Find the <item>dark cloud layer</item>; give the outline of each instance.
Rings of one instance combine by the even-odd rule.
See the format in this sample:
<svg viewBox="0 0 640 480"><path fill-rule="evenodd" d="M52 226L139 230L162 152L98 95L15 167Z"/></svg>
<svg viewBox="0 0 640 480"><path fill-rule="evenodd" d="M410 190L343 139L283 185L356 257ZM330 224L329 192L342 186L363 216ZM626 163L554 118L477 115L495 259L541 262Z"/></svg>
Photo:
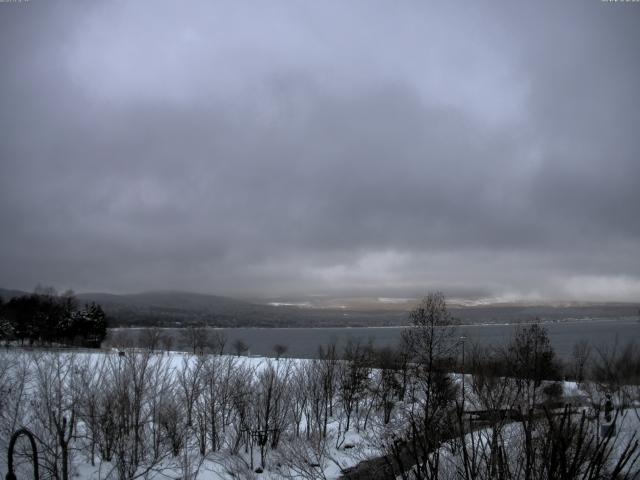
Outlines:
<svg viewBox="0 0 640 480"><path fill-rule="evenodd" d="M640 296L640 72L640 4L588 2L371 2L32 2L0 4L0 162L1 286L30 289L39 282L82 290L135 291L154 289L181 289L240 295L298 295L303 294L411 296L435 287L455 296L477 296L501 299L639 300Z"/></svg>

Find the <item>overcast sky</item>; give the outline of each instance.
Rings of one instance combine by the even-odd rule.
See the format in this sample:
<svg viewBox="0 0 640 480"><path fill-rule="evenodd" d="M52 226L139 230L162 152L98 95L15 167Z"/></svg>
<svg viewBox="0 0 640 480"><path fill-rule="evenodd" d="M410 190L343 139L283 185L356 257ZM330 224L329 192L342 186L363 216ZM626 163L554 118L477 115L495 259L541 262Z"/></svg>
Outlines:
<svg viewBox="0 0 640 480"><path fill-rule="evenodd" d="M411 297L438 288L452 297L510 300L640 300L640 3L607 3L599 1L305 1L34 1L0 4L0 287L31 290L38 283L81 291L136 292L155 289L177 289L228 295L292 297L302 295Z"/></svg>

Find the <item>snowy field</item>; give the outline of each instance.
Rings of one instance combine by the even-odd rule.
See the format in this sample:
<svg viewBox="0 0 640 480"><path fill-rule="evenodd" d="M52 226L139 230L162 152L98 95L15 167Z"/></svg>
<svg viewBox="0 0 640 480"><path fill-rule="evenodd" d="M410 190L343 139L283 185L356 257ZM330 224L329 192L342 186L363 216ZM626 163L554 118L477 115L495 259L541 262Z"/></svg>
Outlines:
<svg viewBox="0 0 640 480"><path fill-rule="evenodd" d="M103 351L99 352L54 352L11 350L0 352L0 449L0 477L7 475L6 452L11 432L25 425L38 437L41 478L66 478L62 469L66 457L69 468L67 478L106 479L134 478L163 479L302 478L334 479L361 462L388 454L391 439L398 438L424 402L414 387L402 384L400 370L383 370L364 365L356 353L349 362L333 358L318 360L209 355L199 356L176 352L164 353ZM461 392L462 375L449 375L459 401L464 398L466 412L486 410L482 387L470 374L465 377L464 397ZM620 411L613 458L619 456L624 444L636 435L640 426L637 403ZM578 411L591 412L588 399L604 402L601 391L571 382L561 383L565 401L575 404ZM453 479L460 466L460 450L454 442L440 447L442 474L451 473ZM475 449L487 449L492 437L492 428L480 428L464 437ZM519 448L520 423L513 422L504 424L502 434L514 449ZM24 439L18 443L17 471L30 477Z"/></svg>
<svg viewBox="0 0 640 480"><path fill-rule="evenodd" d="M294 467L287 465L294 456L313 456L312 475L324 478L338 478L342 470L378 453L378 449L366 441L372 430L361 431L362 415L355 415L349 431L344 430L344 420L335 414L326 418L326 435L319 443L308 425L310 416L323 414L311 409L307 399L294 398L291 391L280 391L279 381L287 377L291 382L290 389L302 388L316 362L310 360L210 355L204 358L177 352L154 354L129 352L123 357L116 352L76 353L58 353L15 351L0 352L1 380L7 394L2 401L2 431L0 437L0 449L6 451L11 431L26 424L44 442L50 418L42 418L33 409L59 409L52 414L60 418L76 416L75 432L69 435L74 445L70 452L70 477L92 479L121 478L116 462L103 460L96 447L93 463L90 457L89 437L103 435L98 428L89 426L92 420L83 407L91 408L91 398L104 393L105 397L117 396L120 386L126 390L131 386L105 384L106 371L124 372L135 363L140 368L144 359L148 359L146 378L135 378L135 372L119 380L147 382L143 389L145 435L156 435L161 442L185 443L173 452L163 453L150 461L141 463L134 476L152 479L183 478L211 479L232 478L278 478L299 476ZM244 434L234 423L239 418L225 418L224 408L243 410L223 391L241 380L246 380L245 386L253 390L247 394L253 402L265 401L264 407L287 418L269 419L267 428L273 425L298 421L299 435L280 440L276 450L270 444L262 464L259 438L249 438L245 444L235 445ZM212 427L211 419L203 419L206 407L228 430L218 435L218 446L202 455L195 437L199 428ZM244 425L250 430L259 430L260 416L266 414L256 404L246 406L256 417ZM173 403L174 426L164 425L163 402ZM60 448L53 447L39 455L51 464L60 460ZM204 385L214 389L207 397L194 382L197 374ZM0 475L3 479L7 472L6 455L0 456ZM263 395L288 395L270 403ZM19 467L29 476L28 462L23 458ZM73 385L69 378L80 371L81 381ZM185 425L185 415L193 415L192 426ZM42 393L52 398L37 399ZM203 396L192 402L191 396ZM302 410L296 414L292 410L296 407ZM265 392L261 391L259 384L265 386ZM24 374L24 383L18 380Z"/></svg>

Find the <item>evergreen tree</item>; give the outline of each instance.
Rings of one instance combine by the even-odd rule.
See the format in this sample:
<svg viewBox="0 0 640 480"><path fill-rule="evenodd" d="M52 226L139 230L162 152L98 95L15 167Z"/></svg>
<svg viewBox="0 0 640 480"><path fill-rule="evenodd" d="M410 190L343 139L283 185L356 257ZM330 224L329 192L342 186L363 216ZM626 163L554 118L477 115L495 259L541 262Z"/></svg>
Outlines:
<svg viewBox="0 0 640 480"><path fill-rule="evenodd" d="M30 342L74 344L78 342L92 346L99 346L106 336L107 330L107 321L106 316L100 305L92 303L79 310L77 299L72 291L68 291L59 297L53 289L40 288L38 293L11 298L7 303L0 303L0 340L16 339L22 342L26 340Z"/></svg>

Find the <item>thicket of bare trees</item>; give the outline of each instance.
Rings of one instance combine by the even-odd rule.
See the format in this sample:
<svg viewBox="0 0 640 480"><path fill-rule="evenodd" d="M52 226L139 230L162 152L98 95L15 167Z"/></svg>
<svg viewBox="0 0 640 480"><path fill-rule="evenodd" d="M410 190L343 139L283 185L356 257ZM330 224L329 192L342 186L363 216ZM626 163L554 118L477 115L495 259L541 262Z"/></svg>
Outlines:
<svg viewBox="0 0 640 480"><path fill-rule="evenodd" d="M126 351L124 355L113 352L90 355L65 352L3 352L0 358L0 421L2 449L15 429L24 425L35 433L40 451L41 472L50 478L66 480L73 476L76 464L85 463L100 468L102 478L135 479L168 467L189 479L201 467L204 460L222 451L236 455L235 471L250 471L278 464L286 477L305 464L311 473L332 460L327 456L331 448L342 447L348 432L365 430L371 425L389 422L391 409L400 392L396 379L403 375L379 371L380 364L394 369L399 365L391 351L378 357L369 345L350 343L341 355L334 344L321 349L317 359L299 363L288 359L264 360L258 368L236 356L212 355L168 355L155 353L159 336L152 332L148 349ZM285 463L281 452L290 452Z"/></svg>
<svg viewBox="0 0 640 480"><path fill-rule="evenodd" d="M464 393L459 391L461 382L455 381L448 368L457 341L441 294L432 294L425 298L412 313L415 327L407 332L405 345L411 356L409 396L414 398L403 409L399 426L383 437L387 453L383 474L407 479L425 479L504 480L637 478L640 453L636 434L619 441L614 428L605 432L600 429L599 414L604 399L616 395L616 411L610 415L610 422L621 424L625 407L631 406L631 399L637 400L638 369L640 363L636 348L631 346L613 351L598 351L598 355L590 357L584 344L576 347L576 360L569 370L580 373L582 391L597 390L590 400L595 409L562 401L562 386L556 382L560 375L560 368L544 328L536 324L518 328L508 346L492 348L473 346L466 364L473 375L468 376Z"/></svg>
<svg viewBox="0 0 640 480"><path fill-rule="evenodd" d="M605 431L601 429L602 394L578 401L562 400L562 387L556 381L559 371L545 331L538 324L518 330L508 348L477 348L472 351L470 365L474 373L470 380L470 403L468 413L457 415L459 436L451 442L453 453L458 449L457 455L449 455L448 477L467 479L608 479L637 478L639 455L637 435L620 440L615 427L621 428L629 406L622 401L612 403L612 411ZM584 344L575 349L579 353L569 371L581 371L581 392L614 391L617 385L638 383L635 379L627 376L623 382L598 380L598 376L612 358L586 358ZM620 362L628 353L626 348L615 359ZM636 406L629 411L638 412Z"/></svg>
<svg viewBox="0 0 640 480"><path fill-rule="evenodd" d="M454 479L490 479L621 478L638 469L638 446L633 438L627 444L600 430L599 413L606 411L618 427L630 411L637 412L640 354L635 346L600 351L578 346L570 371L580 375L581 389L588 394L587 406L562 401L562 389L556 380L561 373L544 329L538 325L519 328L509 344L501 348L469 346L464 366L460 361L460 345L441 294L428 295L411 314L415 327L407 331L401 349L374 350L370 344L350 342L340 351L335 344L323 347L314 360L266 359L259 364L234 355L202 354L193 331L186 332L196 353L166 355L155 353L162 339L162 331L148 333L148 348L119 353L81 354L50 352L0 352L0 449L4 450L12 432L24 425L35 434L40 452L40 471L48 478L67 480L75 474L80 463L93 465L102 478L125 479L146 478L159 472L189 480L214 462L234 478L249 478L266 468L285 478L324 479L328 466L344 467L335 452L355 451L354 439L367 443L371 456L377 448L380 458L344 474L353 478ZM224 339L218 340L214 352L223 353ZM462 389L460 366L468 372Z"/></svg>

